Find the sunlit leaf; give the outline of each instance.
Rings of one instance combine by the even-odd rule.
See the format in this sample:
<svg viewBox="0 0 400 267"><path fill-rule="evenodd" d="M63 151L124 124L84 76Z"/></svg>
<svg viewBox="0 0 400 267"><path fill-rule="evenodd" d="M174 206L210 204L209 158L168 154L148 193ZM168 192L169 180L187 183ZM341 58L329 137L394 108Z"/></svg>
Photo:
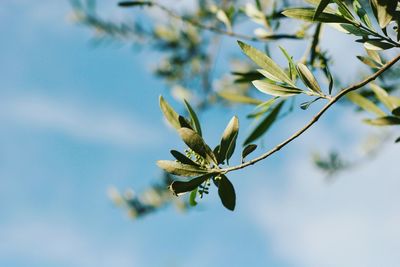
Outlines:
<svg viewBox="0 0 400 267"><path fill-rule="evenodd" d="M265 134L275 121L284 103L284 101L282 101L274 107L274 109L262 120L250 134L245 141L243 145L246 145L251 143L259 138L264 134Z"/></svg>
<svg viewBox="0 0 400 267"><path fill-rule="evenodd" d="M260 105L258 104L264 103L262 101L254 98L238 94L239 93L233 93L226 91L221 91L217 94L221 97L229 101L239 103L255 105Z"/></svg>
<svg viewBox="0 0 400 267"><path fill-rule="evenodd" d="M387 108L387 109L392 110L398 106L390 97L388 93L381 87L373 83L371 83L370 86L373 91L377 97L379 101L383 103Z"/></svg>
<svg viewBox="0 0 400 267"><path fill-rule="evenodd" d="M318 83L316 79L309 69L304 64L300 63L297 64L297 69L300 76L305 85L314 92L318 94L322 94L322 92Z"/></svg>
<svg viewBox="0 0 400 267"><path fill-rule="evenodd" d="M275 97L275 98L270 99L267 101L259 105L255 108L254 112L250 113L252 114L247 115L247 118L254 118L259 116L267 112L270 108L275 102L278 98L279 97Z"/></svg>
<svg viewBox="0 0 400 267"><path fill-rule="evenodd" d="M221 156L222 160L229 160L233 152L235 145L239 129L239 123L238 119L235 115L230 121L226 127L223 133L220 144L219 153Z"/></svg>
<svg viewBox="0 0 400 267"><path fill-rule="evenodd" d="M293 86L294 86L293 82L291 80L283 70L269 57L266 54L259 50L255 48L240 41L238 41L238 43L244 53L259 66L266 71L272 76L276 79L282 82L284 82Z"/></svg>
<svg viewBox="0 0 400 267"><path fill-rule="evenodd" d="M214 154L209 147L204 141L201 136L194 131L188 128L179 128L178 132L181 138L189 148L191 148L194 152L211 162L217 163L217 159L216 159Z"/></svg>
<svg viewBox="0 0 400 267"><path fill-rule="evenodd" d="M366 65L370 67L375 68L377 69L381 67L381 66L378 65L375 61L368 57L361 56L357 56L357 60L358 59Z"/></svg>
<svg viewBox="0 0 400 267"><path fill-rule="evenodd" d="M293 58L284 47L280 46L279 47L280 49L286 58L288 62L289 68L289 75L293 82L294 81L295 81L297 76L296 65L293 60Z"/></svg>
<svg viewBox="0 0 400 267"><path fill-rule="evenodd" d="M189 114L194 127L194 129L201 137L202 135L202 133L200 123L197 115L194 110L186 100L184 100L184 102Z"/></svg>
<svg viewBox="0 0 400 267"><path fill-rule="evenodd" d="M179 116L177 112L168 104L162 96L160 96L159 99L159 104L164 116L170 124L172 126L177 129L181 128L181 126L179 120Z"/></svg>
<svg viewBox="0 0 400 267"><path fill-rule="evenodd" d="M371 6L374 14L381 28L385 28L390 22L395 15L398 2L399 1L393 0L370 0Z"/></svg>
<svg viewBox="0 0 400 267"><path fill-rule="evenodd" d="M292 9L287 9L281 13L284 15L291 18L298 19L311 22L315 22L315 21L327 23L351 23L350 21L343 17L339 15L331 13L323 12L314 20L315 9L313 8L290 8Z"/></svg>
<svg viewBox="0 0 400 267"><path fill-rule="evenodd" d="M236 202L236 196L234 188L232 184L229 180L225 175L221 175L219 179L218 180L218 193L222 203L226 208L232 211L234 210Z"/></svg>
<svg viewBox="0 0 400 267"><path fill-rule="evenodd" d="M385 116L386 113L379 108L378 106L368 99L364 97L358 93L354 92L352 92L347 94L347 98L355 104L357 105L366 111L376 114L378 116Z"/></svg>
<svg viewBox="0 0 400 267"><path fill-rule="evenodd" d="M389 116L384 116L386 117L382 117L375 119L368 119L364 120L365 123L376 126L387 126L396 125L400 125L400 119L399 117Z"/></svg>
<svg viewBox="0 0 400 267"><path fill-rule="evenodd" d="M203 169L192 165L184 164L174 161L164 160L160 160L156 162L158 166L165 171L171 174L188 177L197 176L203 174L209 173L211 171Z"/></svg>
<svg viewBox="0 0 400 267"><path fill-rule="evenodd" d="M291 96L303 93L303 90L297 88L285 86L282 86L270 83L266 81L261 80L257 80L252 82L255 87L260 91L267 94L274 96L280 96L284 97Z"/></svg>
<svg viewBox="0 0 400 267"><path fill-rule="evenodd" d="M369 29L374 30L373 26L372 25L371 21L366 11L362 6L358 0L353 0L353 7L355 11L361 20Z"/></svg>

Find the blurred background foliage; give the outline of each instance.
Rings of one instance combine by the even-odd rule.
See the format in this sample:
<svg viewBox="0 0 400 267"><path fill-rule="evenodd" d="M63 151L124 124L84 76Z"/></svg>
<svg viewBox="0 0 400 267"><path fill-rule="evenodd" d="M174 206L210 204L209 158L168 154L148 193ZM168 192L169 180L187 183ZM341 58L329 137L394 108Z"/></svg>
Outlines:
<svg viewBox="0 0 400 267"><path fill-rule="evenodd" d="M131 45L135 50L143 49L157 56L157 62L144 62L143 65L151 65L154 75L164 81L169 94L181 104L183 99L191 103L196 111L201 112L214 105L225 107L236 105L246 105L255 107L246 117L251 121L262 123L271 113L272 102L266 102L254 88L251 82L265 78L263 73L258 72L252 62L238 55L239 47L230 53L223 40L233 41L240 40L253 44L275 60L276 55L270 53L271 47L282 46L283 53L287 52L283 47L287 46L301 56L294 58L288 54L284 55L307 66L321 82L323 88L329 88L329 94L337 92L347 84L338 74L329 72L335 61L330 52L320 45L326 21L304 21L288 18L281 13L293 7L317 6L325 1L310 0L306 1L282 1L266 0L244 1L209 0L189 1L128 1L119 3L121 8L126 8L126 18L112 17L98 12L96 0L71 0L74 20L79 24L89 28L93 31L92 43L96 45ZM334 27L347 34L356 37L355 41L366 47L365 53L356 57L367 67L354 72L360 78L381 68L397 48L391 49L398 44L399 10L397 5L391 21L382 28L381 21L371 18L378 16L368 1L339 1L344 7L335 1L327 8L338 7L337 13L344 19L349 17L363 25L357 28L352 24L335 23ZM354 112L371 112L379 117L398 116L394 111L395 107L384 101L389 97L398 104L400 68L391 68L379 77L375 84L367 86L340 102L341 105L354 105ZM127 208L131 217L138 217L152 212L171 203L184 210L191 207L189 198L176 198L167 188L174 179L170 174L164 173L160 182L138 195L131 190L121 193L116 189L110 189L110 196L117 204ZM377 136L373 135L364 143L365 155L358 159L348 159L334 151L317 151L313 157L314 166L330 179L337 173L361 164L378 153L382 145L397 140L391 129ZM310 100L309 96L299 95L288 100L276 122L292 113L308 107L324 97L320 97ZM378 125L386 122L366 119L367 123ZM182 104L179 109L185 117L188 113ZM365 14L361 14L359 7L364 7ZM285 70L290 71L290 62ZM399 123L392 123L395 129ZM350 14L346 10L345 6L349 8Z"/></svg>

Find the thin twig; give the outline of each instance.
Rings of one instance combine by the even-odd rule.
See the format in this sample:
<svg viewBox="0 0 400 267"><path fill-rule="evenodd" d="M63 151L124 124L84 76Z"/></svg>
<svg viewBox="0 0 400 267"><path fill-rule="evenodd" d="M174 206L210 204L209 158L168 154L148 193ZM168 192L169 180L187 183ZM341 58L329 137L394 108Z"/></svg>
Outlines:
<svg viewBox="0 0 400 267"><path fill-rule="evenodd" d="M334 104L344 96L349 93L362 87L373 81L390 68L398 61L400 60L400 54L387 63L379 70L362 81L358 83L343 89L324 106L305 126L296 132L290 137L267 152L258 157L251 160L242 164L228 168L222 169L221 172L225 174L229 172L245 168L267 158L278 151L301 135L319 120L320 117Z"/></svg>
<svg viewBox="0 0 400 267"><path fill-rule="evenodd" d="M197 28L210 31L215 33L224 35L241 39L246 40L258 42L265 42L270 40L285 39L295 39L293 40L304 39L294 34L272 34L265 37L264 38L237 33L231 31L227 31L210 25L206 25L199 22L186 17L180 15L176 13L172 10L165 6L156 2L149 2L147 6L155 6L162 10L170 16L189 24Z"/></svg>

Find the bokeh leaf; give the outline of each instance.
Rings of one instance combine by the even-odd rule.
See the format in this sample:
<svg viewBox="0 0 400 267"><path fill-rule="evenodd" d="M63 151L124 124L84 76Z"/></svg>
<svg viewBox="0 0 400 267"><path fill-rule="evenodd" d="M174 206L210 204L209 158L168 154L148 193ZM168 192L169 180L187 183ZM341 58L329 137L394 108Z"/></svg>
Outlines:
<svg viewBox="0 0 400 267"><path fill-rule="evenodd" d="M399 117L389 116L384 116L386 117L382 117L375 119L367 119L363 121L366 123L375 126L385 126L400 125L400 119Z"/></svg>
<svg viewBox="0 0 400 267"><path fill-rule="evenodd" d="M265 134L275 121L285 101L281 101L280 103L276 105L273 109L257 126L250 134L245 141L243 145L246 145L251 143L259 138L264 134Z"/></svg>

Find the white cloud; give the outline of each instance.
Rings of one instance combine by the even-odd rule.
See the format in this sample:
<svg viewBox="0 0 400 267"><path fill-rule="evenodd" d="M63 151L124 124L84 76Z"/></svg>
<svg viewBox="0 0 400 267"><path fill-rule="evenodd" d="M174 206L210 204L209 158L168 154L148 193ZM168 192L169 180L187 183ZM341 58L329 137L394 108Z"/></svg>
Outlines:
<svg viewBox="0 0 400 267"><path fill-rule="evenodd" d="M7 99L2 100L0 109L1 111L0 120L6 121L7 124L16 124L33 128L61 133L71 137L81 139L86 141L120 145L147 145L159 142L160 138L155 129L147 123L132 119L131 116L117 113L109 110L96 107L84 107L75 103L34 96L35 97L23 97Z"/></svg>
<svg viewBox="0 0 400 267"><path fill-rule="evenodd" d="M96 239L91 237L80 229L68 224L59 222L31 221L28 223L18 223L2 225L0 232L1 241L0 246L0 258L13 260L17 259L25 262L57 265L84 266L96 266L100 267L117 266L125 267L137 266L138 259L134 256L132 247L124 246L120 243L115 244L96 241Z"/></svg>
<svg viewBox="0 0 400 267"><path fill-rule="evenodd" d="M320 173L315 170L307 159L294 161L282 176L286 178L284 187L277 189L272 186L257 190L249 201L249 205L253 203L263 203L257 207L251 206L251 214L269 241L274 254L278 257L294 266L305 266L309 267L318 266L331 267L350 266L354 267L383 266L398 266L400 243L400 208L398 204L400 200L398 190L400 186L398 167L398 147L392 145L377 159L358 168L341 175L335 183L331 184L326 183Z"/></svg>

